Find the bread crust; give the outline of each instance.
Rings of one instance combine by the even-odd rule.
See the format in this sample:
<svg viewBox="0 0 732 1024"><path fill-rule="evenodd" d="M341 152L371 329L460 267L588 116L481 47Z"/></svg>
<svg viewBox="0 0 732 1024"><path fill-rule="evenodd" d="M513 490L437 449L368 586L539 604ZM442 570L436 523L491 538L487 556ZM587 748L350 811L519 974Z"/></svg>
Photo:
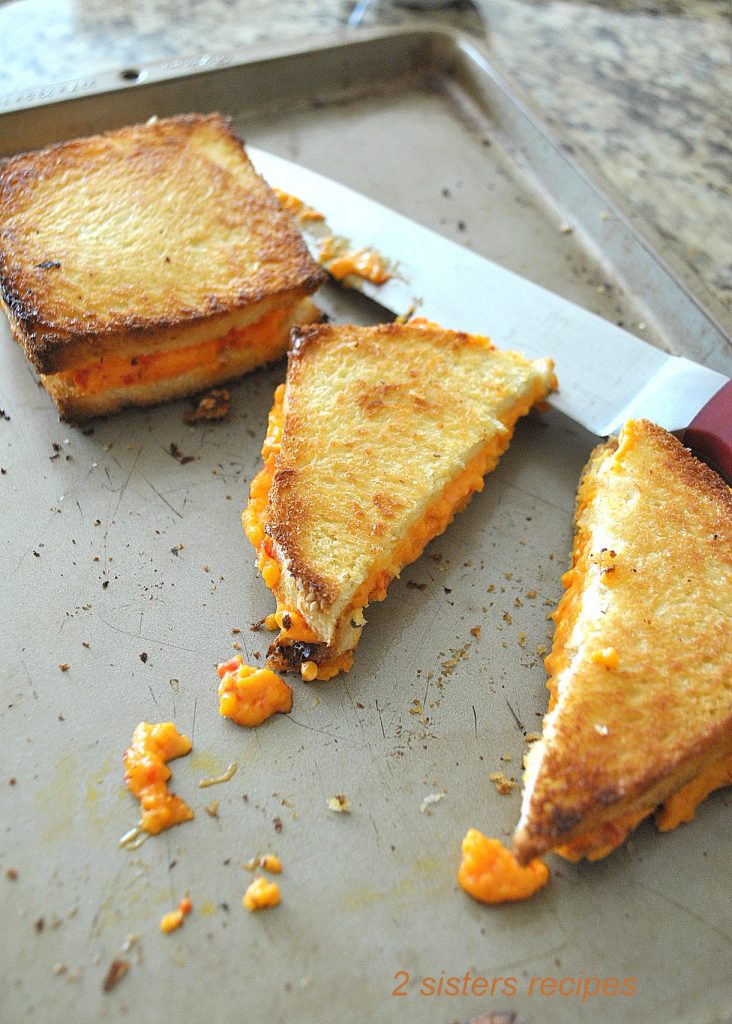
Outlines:
<svg viewBox="0 0 732 1024"><path fill-rule="evenodd" d="M284 399L284 429L266 511L267 544L281 571L274 590L281 606L298 610L323 645L310 644L308 659L321 664L355 647L364 621L360 611L369 601L384 597L390 579L415 558L430 539L444 529L508 446L515 422L556 383L550 359L531 362L514 353L498 352L486 339L443 329L429 323L370 327L321 325L293 331ZM453 492L450 484L468 470L461 492ZM279 656L291 660L292 651Z"/></svg>
<svg viewBox="0 0 732 1024"><path fill-rule="evenodd" d="M191 114L158 120L52 146L5 160L0 168L0 295L15 335L35 368L46 375L67 368L83 354L177 343L186 330L196 324L281 297L292 301L311 293L326 279L295 227L264 180L255 171L229 121L220 115Z"/></svg>
<svg viewBox="0 0 732 1024"><path fill-rule="evenodd" d="M547 659L553 706L545 718L543 739L529 751L521 819L514 837L515 854L523 862L620 818L639 812L652 813L660 802L732 750L732 492L718 476L662 428L643 420L628 422L618 438L594 450L579 485L572 569L565 580L567 591L557 611L554 649Z"/></svg>

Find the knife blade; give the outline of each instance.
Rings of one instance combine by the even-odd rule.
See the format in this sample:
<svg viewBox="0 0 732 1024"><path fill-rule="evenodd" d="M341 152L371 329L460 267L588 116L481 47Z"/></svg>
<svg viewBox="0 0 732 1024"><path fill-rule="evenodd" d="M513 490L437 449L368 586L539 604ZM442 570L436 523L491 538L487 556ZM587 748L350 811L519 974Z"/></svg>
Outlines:
<svg viewBox="0 0 732 1024"><path fill-rule="evenodd" d="M554 360L560 389L551 396L550 404L600 437L615 433L627 419L643 416L671 430L685 429L704 406L730 382L724 375L684 357L667 354L602 318L343 185L295 163L252 147L247 148L253 163L271 186L294 195L325 216L326 231L348 239L357 248L366 247L386 256L395 272L383 285L354 277L352 286L398 316L414 307L417 313L448 327L486 335L500 348L512 348L531 358L549 356ZM317 259L323 226L314 233L305 226L305 234Z"/></svg>

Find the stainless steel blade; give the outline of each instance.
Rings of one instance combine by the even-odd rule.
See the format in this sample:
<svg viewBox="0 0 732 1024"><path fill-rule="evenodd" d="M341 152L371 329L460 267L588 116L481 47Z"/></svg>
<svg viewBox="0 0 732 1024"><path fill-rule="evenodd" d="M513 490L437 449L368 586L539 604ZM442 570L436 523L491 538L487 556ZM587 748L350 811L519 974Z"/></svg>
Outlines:
<svg viewBox="0 0 732 1024"><path fill-rule="evenodd" d="M603 319L348 188L295 163L254 148L248 148L253 163L271 185L298 197L324 215L328 230L349 240L356 248L367 247L387 257L395 273L381 286L360 278L353 278L353 286L396 314L404 314L411 308L447 327L488 335L496 345L515 349L530 357L550 356L555 362L560 389L550 397L553 406L600 437L617 431L626 419L642 415L671 430L683 429L726 381L724 375L685 358L669 355ZM308 238L317 256L317 239Z"/></svg>

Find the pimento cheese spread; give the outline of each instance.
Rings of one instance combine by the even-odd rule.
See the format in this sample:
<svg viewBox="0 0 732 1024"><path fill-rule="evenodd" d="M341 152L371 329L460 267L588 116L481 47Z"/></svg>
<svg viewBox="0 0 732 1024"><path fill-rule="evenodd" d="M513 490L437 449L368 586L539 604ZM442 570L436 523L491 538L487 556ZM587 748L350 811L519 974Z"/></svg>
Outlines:
<svg viewBox="0 0 732 1024"><path fill-rule="evenodd" d="M280 890L277 882L268 880L262 876L256 876L248 887L243 897L243 905L250 913L263 909L276 906L280 903Z"/></svg>
<svg viewBox="0 0 732 1024"><path fill-rule="evenodd" d="M257 726L277 712L288 713L292 708L292 690L280 676L268 669L245 665L241 656L237 655L229 661L219 665L217 671L221 681L219 688L220 714L231 719L239 725L249 727Z"/></svg>
<svg viewBox="0 0 732 1024"><path fill-rule="evenodd" d="M548 868L540 859L534 859L524 867L519 864L513 855L498 839L486 837L476 829L470 829L462 842L462 860L458 874L459 885L476 900L491 904L521 900L530 897L547 883L549 876Z"/></svg>
<svg viewBox="0 0 732 1024"><path fill-rule="evenodd" d="M130 748L124 753L125 782L130 792L139 799L141 807L140 829L151 834L156 834L178 823L192 819L194 814L190 807L179 797L168 791L167 783L172 773L166 762L190 752L192 744L188 737L178 732L174 724L169 722L150 724L143 721L136 726Z"/></svg>

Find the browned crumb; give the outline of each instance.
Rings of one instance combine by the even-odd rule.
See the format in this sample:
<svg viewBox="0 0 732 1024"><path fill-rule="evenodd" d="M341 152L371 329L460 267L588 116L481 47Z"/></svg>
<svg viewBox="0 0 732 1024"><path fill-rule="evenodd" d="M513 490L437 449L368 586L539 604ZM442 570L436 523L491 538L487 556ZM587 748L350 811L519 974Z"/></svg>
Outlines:
<svg viewBox="0 0 732 1024"><path fill-rule="evenodd" d="M530 590L526 591L525 595L527 599L535 599L537 596L537 591L535 590Z"/></svg>
<svg viewBox="0 0 732 1024"><path fill-rule="evenodd" d="M198 458L198 456L192 455L184 455L177 444L175 442L171 442L168 450L170 455L178 461L182 466Z"/></svg>
<svg viewBox="0 0 732 1024"><path fill-rule="evenodd" d="M511 615L506 611L505 611L502 616L504 621L508 623L510 625L513 621Z"/></svg>
<svg viewBox="0 0 732 1024"><path fill-rule="evenodd" d="M280 833L283 827L281 819L278 817L274 817L273 822L275 832Z"/></svg>
<svg viewBox="0 0 732 1024"><path fill-rule="evenodd" d="M69 671L70 667L71 666L67 663L62 663L58 666L60 670L60 671L65 673L65 672Z"/></svg>
<svg viewBox="0 0 732 1024"><path fill-rule="evenodd" d="M103 981L102 988L105 993L111 991L129 971L129 962L120 959L113 960Z"/></svg>
<svg viewBox="0 0 732 1024"><path fill-rule="evenodd" d="M525 734L524 738L527 743L531 743L539 741L541 738L541 733L535 732L530 732Z"/></svg>
<svg viewBox="0 0 732 1024"><path fill-rule="evenodd" d="M45 926L45 920L42 916L35 921L34 926L36 932L41 933Z"/></svg>
<svg viewBox="0 0 732 1024"><path fill-rule="evenodd" d="M10 880L16 880L18 877L18 873L16 869L12 867L8 867L6 874L6 877Z"/></svg>
<svg viewBox="0 0 732 1024"><path fill-rule="evenodd" d="M202 421L208 422L222 420L229 416L230 411L231 397L229 390L225 388L215 388L201 397L195 410L188 411L183 417L185 422L191 424Z"/></svg>
<svg viewBox="0 0 732 1024"><path fill-rule="evenodd" d="M476 638L480 638L481 632L481 627L479 626L475 626L470 629L470 633Z"/></svg>
<svg viewBox="0 0 732 1024"><path fill-rule="evenodd" d="M214 818L218 818L218 814L219 800L213 800L209 805L205 805L204 809L208 815Z"/></svg>
<svg viewBox="0 0 732 1024"><path fill-rule="evenodd" d="M497 791L502 795L507 795L511 793L516 784L516 779L507 777L502 771L491 772L489 776L490 779L496 786Z"/></svg>
<svg viewBox="0 0 732 1024"><path fill-rule="evenodd" d="M237 635L241 633L241 629L238 627L233 627L231 631L232 635Z"/></svg>

